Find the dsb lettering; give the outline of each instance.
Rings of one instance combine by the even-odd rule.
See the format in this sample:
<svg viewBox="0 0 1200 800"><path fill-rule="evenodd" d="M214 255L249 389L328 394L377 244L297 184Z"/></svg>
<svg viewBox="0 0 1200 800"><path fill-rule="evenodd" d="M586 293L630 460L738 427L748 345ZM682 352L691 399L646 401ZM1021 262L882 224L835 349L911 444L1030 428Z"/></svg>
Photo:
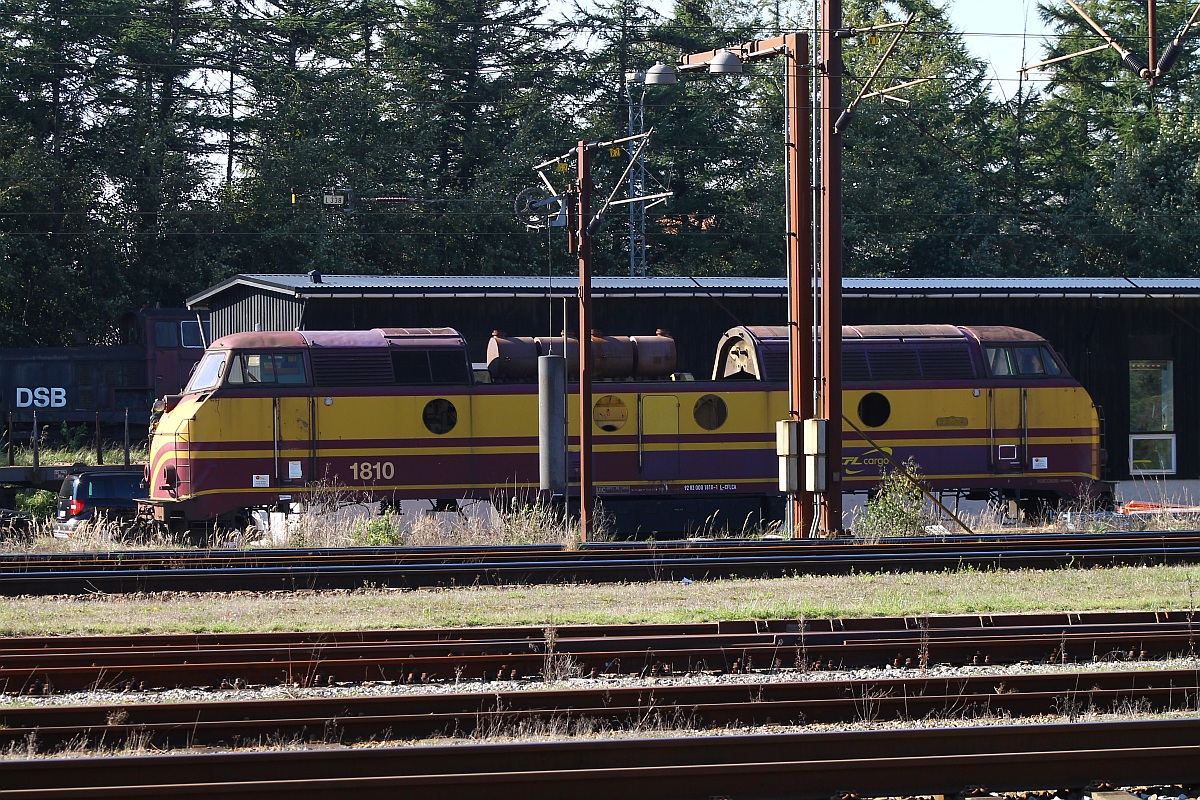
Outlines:
<svg viewBox="0 0 1200 800"><path fill-rule="evenodd" d="M31 406L37 408L61 408L66 406L66 387L37 387L33 388L17 387L16 392L16 407L21 408L26 408Z"/></svg>

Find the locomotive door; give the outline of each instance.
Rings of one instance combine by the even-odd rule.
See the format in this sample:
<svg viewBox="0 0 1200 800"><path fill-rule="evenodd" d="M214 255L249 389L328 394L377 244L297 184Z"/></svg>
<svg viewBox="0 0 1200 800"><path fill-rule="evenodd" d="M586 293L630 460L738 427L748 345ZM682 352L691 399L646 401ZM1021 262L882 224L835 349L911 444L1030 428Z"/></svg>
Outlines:
<svg viewBox="0 0 1200 800"><path fill-rule="evenodd" d="M989 466L993 472L1002 473L1023 472L1026 468L1028 441L1027 393L1020 387L992 387L988 391L989 443Z"/></svg>
<svg viewBox="0 0 1200 800"><path fill-rule="evenodd" d="M638 395L638 458L641 477L645 480L661 481L678 479L680 471L679 436L679 401L675 395Z"/></svg>
<svg viewBox="0 0 1200 800"><path fill-rule="evenodd" d="M315 415L314 398L310 396L278 396L273 398L274 446L274 485L280 487L303 486L307 480L317 478L313 473L316 455L315 442Z"/></svg>

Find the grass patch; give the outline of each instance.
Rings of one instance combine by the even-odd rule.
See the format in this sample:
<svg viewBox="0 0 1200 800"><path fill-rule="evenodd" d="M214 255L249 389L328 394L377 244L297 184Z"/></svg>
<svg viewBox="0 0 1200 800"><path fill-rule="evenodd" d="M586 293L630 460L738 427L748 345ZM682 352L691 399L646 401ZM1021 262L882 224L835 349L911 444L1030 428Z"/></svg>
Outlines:
<svg viewBox="0 0 1200 800"><path fill-rule="evenodd" d="M93 440L87 443L74 442L66 446L41 446L38 450L38 460L40 465L55 464L95 464L97 453ZM125 461L124 445L107 441L102 443L101 453L104 465L123 465ZM148 461L148 446L145 440L131 445L129 456L130 464L137 466ZM26 446L14 447L13 461L15 466L31 466L33 462L33 448ZM7 466L7 458L5 454L3 463Z"/></svg>
<svg viewBox="0 0 1200 800"><path fill-rule="evenodd" d="M0 606L0 635L51 635L379 629L503 625L560 626L576 624L673 623L737 619L778 619L1063 611L1168 610L1195 608L1200 566L1159 566L1073 570L965 571L954 573L876 573L847 576L807 576L768 580L731 580L637 584L489 587L453 589L207 594L115 595L7 598Z"/></svg>

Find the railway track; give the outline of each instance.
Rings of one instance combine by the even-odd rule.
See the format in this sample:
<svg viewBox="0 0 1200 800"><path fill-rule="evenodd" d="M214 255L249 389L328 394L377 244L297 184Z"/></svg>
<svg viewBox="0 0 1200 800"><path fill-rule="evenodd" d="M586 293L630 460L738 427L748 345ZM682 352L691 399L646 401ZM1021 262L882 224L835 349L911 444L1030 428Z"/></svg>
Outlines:
<svg viewBox="0 0 1200 800"><path fill-rule="evenodd" d="M918 668L934 664L983 665L1023 661L1057 663L1152 659L1195 654L1200 646L1200 618L1184 612L961 616L859 620L743 621L688 625L483 628L331 633L9 638L0 654L0 690L12 694L42 694L98 688L145 690L174 687L220 687L281 684L309 686L376 681L416 683L541 677L557 661L568 660L577 674L654 676L693 673L745 673L789 668L818 669L873 667Z"/></svg>
<svg viewBox="0 0 1200 800"><path fill-rule="evenodd" d="M309 550L114 552L90 554L0 554L0 595L18 595L184 591L251 591L359 588L368 585L402 588L564 582L672 581L741 577L776 577L784 575L887 571L937 571L968 566L983 569L1087 567L1126 564L1172 564L1200 562L1200 531L1094 534L1039 534L993 537L965 536L888 540L873 543L813 540L734 540L604 544L592 544L573 550L550 546L463 548L377 548Z"/></svg>
<svg viewBox="0 0 1200 800"><path fill-rule="evenodd" d="M64 748L136 748L163 750L203 746L258 747L277 742L348 745L366 742L505 735L541 730L606 731L691 728L700 729L786 725L928 721L1131 712L1143 714L1197 709L1200 675L1196 670L1093 671L1011 675L933 676L922 673L901 678L634 687L390 695L320 698L0 708L0 749L54 753Z"/></svg>
<svg viewBox="0 0 1200 800"><path fill-rule="evenodd" d="M1082 789L1097 786L1148 786L1200 783L1200 726L1188 720L1121 723L1094 723L774 735L636 739L457 746L311 750L279 752L0 761L0 799L222 796L226 798L286 797L295 800L337 797L435 799L472 794L496 800L526 800L530 797L567 796L581 800L609 800L614 796L683 800L719 797L825 800L833 796L864 797L963 794L973 786L998 791Z"/></svg>

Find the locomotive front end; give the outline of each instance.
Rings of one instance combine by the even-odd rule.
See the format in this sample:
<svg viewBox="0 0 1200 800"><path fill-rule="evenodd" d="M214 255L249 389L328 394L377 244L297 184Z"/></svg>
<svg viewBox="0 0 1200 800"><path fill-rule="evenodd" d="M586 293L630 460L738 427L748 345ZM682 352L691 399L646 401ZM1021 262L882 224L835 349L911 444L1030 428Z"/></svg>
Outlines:
<svg viewBox="0 0 1200 800"><path fill-rule="evenodd" d="M169 395L156 402L153 407L146 478L149 496L140 503L158 522L174 532L187 527L189 520L197 516L192 508L193 462L194 446L203 444L194 441L193 428L211 393L219 384L230 352L213 345L205 354L187 385L179 395Z"/></svg>

